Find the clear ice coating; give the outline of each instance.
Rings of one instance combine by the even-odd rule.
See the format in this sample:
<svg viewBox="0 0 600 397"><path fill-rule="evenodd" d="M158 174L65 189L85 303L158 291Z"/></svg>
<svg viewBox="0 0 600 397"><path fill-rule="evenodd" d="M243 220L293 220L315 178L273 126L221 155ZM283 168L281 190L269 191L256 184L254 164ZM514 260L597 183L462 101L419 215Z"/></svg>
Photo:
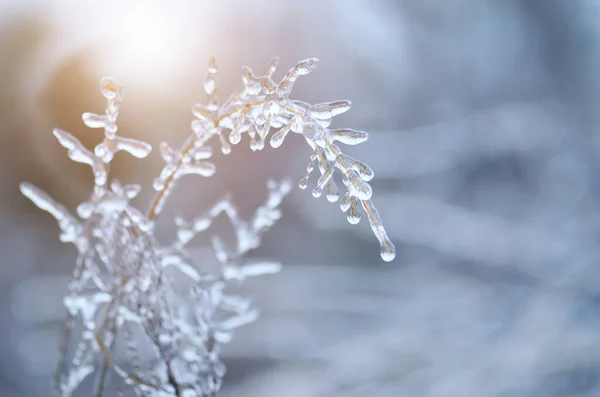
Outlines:
<svg viewBox="0 0 600 397"><path fill-rule="evenodd" d="M373 192L368 182L375 176L369 166L347 155L333 142L355 146L368 140L368 133L347 128L330 129L333 118L349 110L352 103L342 100L312 105L289 97L299 76L307 75L317 67L318 59L312 58L299 62L276 83L273 76L279 63L276 57L258 77L248 66L242 69L243 88L223 102L218 100L216 84L217 66L213 57L203 87L208 101L192 105L192 132L180 148L174 148L164 141L158 149L165 164L153 184L156 194L148 212L141 211L130 204L142 188L136 184L123 184L109 177L109 164L120 150L140 159L148 156L153 148L148 143L119 135L117 122L124 91L112 78L106 77L100 81L100 90L107 103L104 113L85 112L81 119L88 128L104 130L102 139L91 151L71 134L56 128L53 133L73 161L90 165L94 179L94 187L89 199L78 205L75 216L38 187L25 182L20 185L21 192L40 208L55 217L61 231L60 240L76 245L78 255L68 293L64 299L67 315L60 343L59 362L54 379L53 396L72 396L89 376L95 377L92 395L101 397L112 372L124 395L167 396L214 396L220 389L225 368L219 358L221 345L231 340L235 329L256 319L259 313L246 298L229 294L227 287L251 277L273 274L281 269L280 263L261 260L248 261L244 255L260 246L263 234L281 217L280 203L293 187L290 181L267 181L267 198L250 219L241 219L231 198L226 197L192 220L175 218L176 240L167 244L160 243L154 236L155 221L178 180L185 175L212 176L216 171L210 139L217 136L221 153L228 154L247 134L250 148L255 151L263 150L267 140L273 148L279 148L291 133L301 135L311 148L305 175L298 184L300 188L307 189L311 173L319 171L311 195L339 202L340 190L335 180L336 174L345 188L340 206L351 224L359 223L363 212L381 246L380 255L386 261L394 260L395 250L384 229L381 218L372 201ZM235 231L235 244L227 243L218 236L212 236L212 247L221 266L217 273L206 273L192 259L186 247L198 234L209 232L214 218L226 216Z"/></svg>
<svg viewBox="0 0 600 397"><path fill-rule="evenodd" d="M198 161L197 151L205 145L213 135L218 135L222 152L229 154L232 146L240 143L244 134L248 135L250 148L254 151L263 150L271 130L275 130L268 141L273 148L279 148L291 132L302 135L313 150L306 175L298 184L301 189L306 189L316 162L321 173L312 192L314 197L320 197L325 190L327 201L338 202L340 192L334 178L338 172L349 194L349 205L346 211L349 222L355 224L360 220L361 207L375 208L371 201L373 191L368 183L375 175L369 166L343 153L333 142L354 146L368 140L368 133L348 128L329 129L332 119L350 109L351 101L341 100L312 105L291 99L290 95L298 77L312 72L319 62L315 57L300 62L290 69L278 83L272 78L279 61L276 57L267 67L262 75L257 75L248 67L243 67L242 74L243 89L232 95L221 105L216 95L216 81L217 67L215 61L211 59L204 87L207 97L207 104L196 103L192 108L192 113L196 119L193 124L194 135L178 150L170 150L162 156L166 163L161 174L154 184L154 188L160 192L150 211L151 219L159 214L173 186L181 176L193 173L210 177L214 172L214 167L205 162L200 164L188 161L190 157ZM369 218L374 233L380 242L383 260L390 261L395 257L394 245L387 239L382 239L380 229L385 232L380 218Z"/></svg>

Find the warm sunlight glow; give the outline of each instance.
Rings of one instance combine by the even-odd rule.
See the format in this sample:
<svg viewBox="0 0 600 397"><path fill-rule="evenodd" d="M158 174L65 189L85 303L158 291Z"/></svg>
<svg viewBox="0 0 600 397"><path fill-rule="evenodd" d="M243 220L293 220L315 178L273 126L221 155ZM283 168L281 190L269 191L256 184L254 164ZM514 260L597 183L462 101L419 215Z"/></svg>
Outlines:
<svg viewBox="0 0 600 397"><path fill-rule="evenodd" d="M140 83L146 86L154 81L158 83L162 78L183 73L189 69L201 50L201 36L196 29L198 22L192 19L189 7L174 7L167 2L145 2L143 7L135 6L125 3L119 6L119 12L114 14L110 25L105 27L108 36L98 38L101 45L98 55L99 65L102 70L130 84Z"/></svg>

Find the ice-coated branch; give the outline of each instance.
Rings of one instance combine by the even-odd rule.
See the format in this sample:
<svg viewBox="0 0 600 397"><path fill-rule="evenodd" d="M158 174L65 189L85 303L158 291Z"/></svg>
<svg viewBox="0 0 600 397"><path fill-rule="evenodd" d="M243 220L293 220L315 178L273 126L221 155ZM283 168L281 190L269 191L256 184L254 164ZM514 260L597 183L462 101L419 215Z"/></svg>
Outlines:
<svg viewBox="0 0 600 397"><path fill-rule="evenodd" d="M24 182L20 184L20 189L23 195L30 199L33 203L41 209L51 214L57 221L61 230L60 239L63 242L68 242L76 244L81 228L80 222L62 205L53 200L48 194L41 189L30 183Z"/></svg>
<svg viewBox="0 0 600 397"><path fill-rule="evenodd" d="M340 174L345 190L341 206L351 223L358 223L362 207L381 245L381 255L386 261L394 258L394 247L387 237L380 218L371 200L372 192L369 182L374 173L367 165L344 154L336 144L356 145L367 140L367 133L351 129L328 129L333 117L349 110L350 101L337 101L312 105L288 98L298 78L316 69L317 59L311 58L297 64L277 83L272 79L278 62L274 59L260 77L243 67L243 88L221 104L217 97L215 80L217 69L213 58L203 87L208 97L207 104L193 105L192 133L178 150L162 142L159 153L166 164L153 184L157 194L147 215L130 203L140 193L141 185L121 183L109 175L109 165L117 152L124 151L138 158L147 157L152 147L145 142L117 135L117 119L124 91L110 78L101 79L101 93L108 100L104 114L85 113L81 116L86 126L104 130L101 142L91 151L71 134L58 128L52 132L73 161L89 165L92 169L95 183L89 198L78 205L74 215L36 186L25 182L20 185L21 192L41 209L48 212L58 221L62 241L74 243L78 250L77 262L63 303L67 310L53 387L53 397L69 397L76 393L88 377L94 376L93 396L106 396L109 379L126 395L193 397L215 396L221 386L226 367L220 360L221 345L231 340L235 329L256 319L259 313L248 298L229 294L227 287L251 277L276 273L282 268L278 262L246 259L246 254L260 245L263 235L281 216L280 203L293 187L289 181L267 181L268 195L249 220L241 218L230 196L220 200L202 215L188 222L179 217L175 219L177 231L175 243L163 245L154 236L155 222L177 180L186 175L212 176L215 172L210 141L217 135L222 153L226 154L247 134L251 150L262 151L268 138L272 147L279 147L290 133L300 134L312 149L306 175L299 184L306 189L310 175L317 166L320 174L312 193L315 198L324 194L330 202L338 201L340 193L333 177ZM208 230L215 218L223 213L228 218L237 239L229 248L219 236L213 236L212 245L221 267L211 274L187 252L186 246L197 234Z"/></svg>
<svg viewBox="0 0 600 397"><path fill-rule="evenodd" d="M356 145L368 140L368 133L348 128L329 129L333 117L348 111L351 106L350 101L342 100L312 105L289 98L298 76L307 75L317 67L318 61L315 57L299 62L277 83L272 79L278 63L277 57L268 66L262 75L256 76L248 66L243 68L243 89L232 95L221 105L216 95L215 78L217 71L215 60L211 59L204 88L208 98L208 104L195 104L191 110L196 119L192 123L193 133L179 150L174 150L164 143L163 158L166 164L154 184L157 194L148 214L149 219L153 219L160 213L168 196L178 179L184 175L194 173L209 177L215 172L214 163L202 161L212 155L205 146L214 135L219 137L222 153L227 154L231 152L230 144L237 145L244 134L248 135L250 148L254 151L262 150L271 130L276 130L268 140L273 148L280 147L290 132L302 135L312 150L305 177L298 184L304 190L308 185L308 180L316 165L319 169L320 175L312 192L314 197L320 197L324 192L329 202L337 202L341 193L334 179L337 170L345 187L344 197L340 206L351 224L359 223L363 210L380 245L382 258L388 262L395 258L395 249L386 232L376 207L371 200L372 190L368 182L373 178L374 172L369 166L343 153L337 144Z"/></svg>
<svg viewBox="0 0 600 397"><path fill-rule="evenodd" d="M203 215L186 222L181 216L175 219L177 230L177 240L173 245L173 250L164 256L163 266L175 265L183 273L197 280L200 276L195 269L191 268L181 257L180 253L189 242L198 234L207 230L211 226L213 219L223 213L227 216L233 227L236 237L236 244L234 250L228 250L218 236L213 236L212 240L214 249L217 257L224 266L222 276L224 280L243 280L248 277L278 273L281 268L281 263L270 261L259 261L239 263L241 258L247 253L260 245L262 236L281 216L280 205L283 199L291 189L291 183L287 180L279 182L270 179L267 183L269 192L266 202L258 207L251 219L247 221L240 218L236 208L229 197L224 198L216 203Z"/></svg>
<svg viewBox="0 0 600 397"><path fill-rule="evenodd" d="M105 163L110 163L116 153L121 150L125 151L138 158L144 158L149 154L152 148L151 145L145 142L129 138L124 138L117 135L118 128L116 123L119 112L119 108L122 101L124 92L123 88L119 87L113 79L109 77L104 77L101 81L101 93L107 100L107 107L104 115L87 112L82 115L82 119L85 125L90 128L104 128L104 140L94 148L94 154Z"/></svg>
<svg viewBox="0 0 600 397"><path fill-rule="evenodd" d="M259 246L261 235L271 227L282 216L279 207L284 197L288 194L291 189L291 183L287 180L279 182L272 180L268 180L267 185L269 191L269 195L265 203L258 207L250 221L245 221L239 218L236 207L233 204L230 197L228 196L218 201L203 215L195 218L191 221L186 221L180 217L175 218L175 222L177 227L177 240L174 245L178 249L182 248L194 238L197 234L206 230L210 227L212 220L220 214L225 213L233 226L237 240L236 255L242 255Z"/></svg>

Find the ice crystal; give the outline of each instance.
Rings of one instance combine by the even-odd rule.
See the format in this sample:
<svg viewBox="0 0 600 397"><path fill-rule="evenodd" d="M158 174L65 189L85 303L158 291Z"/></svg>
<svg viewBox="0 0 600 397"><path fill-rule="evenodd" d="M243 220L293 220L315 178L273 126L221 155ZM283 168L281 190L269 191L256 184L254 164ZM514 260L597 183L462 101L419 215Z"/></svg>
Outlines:
<svg viewBox="0 0 600 397"><path fill-rule="evenodd" d="M375 175L367 165L344 154L336 143L355 145L367 141L367 133L351 129L329 129L332 118L349 110L351 103L343 100L312 105L288 98L298 78L316 69L318 61L313 58L296 63L277 84L272 78L279 60L274 59L262 75L257 76L247 67L243 68L243 88L221 104L216 93L216 62L211 59L204 85L208 103L192 105L192 133L178 150L163 142L158 146L165 165L152 185L157 192L147 214L132 206L130 202L140 191L140 185L122 183L109 177L109 165L117 152L123 151L140 159L148 156L152 149L148 143L118 135L117 121L124 92L112 78L101 79L101 92L108 102L104 114L84 113L82 119L86 127L104 129L104 139L91 151L70 133L56 128L54 134L72 160L90 165L94 176L94 188L89 199L77 206L76 217L33 184L21 183L21 190L32 202L55 217L61 230L60 240L76 245L78 255L68 293L63 300L67 311L54 383L54 396L72 396L90 375L95 374L93 396L103 396L109 373L121 380L117 388L137 396L214 396L220 388L225 368L219 357L221 344L231 341L233 330L256 319L258 312L247 298L229 294L227 287L249 277L277 273L281 266L277 262L247 260L244 255L259 246L263 234L281 217L280 204L291 188L291 182L268 180L268 197L249 220L241 219L231 198L225 197L195 219L175 218L176 240L170 244L160 243L154 236L155 222L176 182L183 176L193 174L209 177L216 172L209 140L217 136L222 153L226 154L247 135L251 150L262 151L267 139L273 148L280 147L290 133L302 135L312 150L305 175L298 185L304 189L316 165L321 173L312 192L314 198L325 194L329 202L336 202L341 194L333 176L338 172L346 189L341 205L350 223L359 223L362 207L380 244L382 258L388 262L395 257L394 247L388 238L379 215L371 200L372 190L368 183ZM222 267L216 274L207 272L193 262L185 247L198 234L208 230L214 218L221 215L228 217L236 234L236 245L229 248L219 236L212 237L213 250ZM75 335L76 323L80 324L81 332Z"/></svg>

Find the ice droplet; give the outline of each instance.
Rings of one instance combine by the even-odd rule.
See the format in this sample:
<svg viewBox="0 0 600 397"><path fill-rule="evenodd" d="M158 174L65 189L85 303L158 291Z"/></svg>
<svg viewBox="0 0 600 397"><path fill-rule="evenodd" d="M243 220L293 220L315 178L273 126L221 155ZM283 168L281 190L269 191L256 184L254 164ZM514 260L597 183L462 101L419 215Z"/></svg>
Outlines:
<svg viewBox="0 0 600 397"><path fill-rule="evenodd" d="M205 80L204 84L204 88L205 92L209 95L211 95L215 93L215 80L213 76L209 75Z"/></svg>
<svg viewBox="0 0 600 397"><path fill-rule="evenodd" d="M241 140L241 129L245 118L245 114L241 113L237 118L234 127L231 132L229 138L231 143L234 145L238 144Z"/></svg>
<svg viewBox="0 0 600 397"><path fill-rule="evenodd" d="M212 74L216 74L217 72L217 68L216 61L215 57L211 57L208 67L208 73Z"/></svg>
<svg viewBox="0 0 600 397"><path fill-rule="evenodd" d="M290 130L292 126L292 121L288 123L281 129L274 134L272 136L270 140L270 144L273 148L277 148L281 146Z"/></svg>
<svg viewBox="0 0 600 397"><path fill-rule="evenodd" d="M395 259L396 254L395 250L393 246L387 246L381 245L380 252L381 257L384 261L389 262Z"/></svg>
<svg viewBox="0 0 600 397"><path fill-rule="evenodd" d="M362 206L366 213L367 213L370 225L373 231L380 243L380 253L383 260L389 262L395 258L395 248L388 236L383 225L381 218L378 211L375 207L371 200L366 200L361 202Z"/></svg>
<svg viewBox="0 0 600 397"><path fill-rule="evenodd" d="M361 221L361 216L360 209L357 204L355 196L351 196L350 200L350 204L349 208L346 213L348 222L352 224L357 224Z"/></svg>
<svg viewBox="0 0 600 397"><path fill-rule="evenodd" d="M369 200L372 195L372 189L370 185L362 180L354 170L350 170L344 175L348 178L344 181L347 181L346 185L351 195L356 197L361 200Z"/></svg>
<svg viewBox="0 0 600 397"><path fill-rule="evenodd" d="M307 188L308 182L308 176L306 176L300 180L298 184L299 188L304 190L305 189Z"/></svg>
<svg viewBox="0 0 600 397"><path fill-rule="evenodd" d="M155 178L153 182L153 188L157 191L162 191L165 187L165 183L167 182L163 179L159 177L160 178Z"/></svg>
<svg viewBox="0 0 600 397"><path fill-rule="evenodd" d="M101 88L101 92L104 97L108 99L112 99L116 98L119 91L119 88L115 80L110 77L107 76L102 78L100 84Z"/></svg>
<svg viewBox="0 0 600 397"><path fill-rule="evenodd" d="M351 195L347 192L346 192L342 201L340 204L340 209L344 212L348 211L348 210L350 207L351 201L350 203L351 197Z"/></svg>
<svg viewBox="0 0 600 397"><path fill-rule="evenodd" d="M325 186L330 180L333 175L335 168L336 167L330 167L319 179L315 188L312 192L313 196L316 198L320 197Z"/></svg>
<svg viewBox="0 0 600 397"><path fill-rule="evenodd" d="M326 197L329 202L333 203L339 200L339 192L337 186L333 180L330 180L327 185L327 188Z"/></svg>
<svg viewBox="0 0 600 397"><path fill-rule="evenodd" d="M229 137L231 144L236 145L241 141L241 134L239 130L240 129L236 129L232 130L229 136Z"/></svg>
<svg viewBox="0 0 600 397"><path fill-rule="evenodd" d="M223 133L220 132L219 134L219 138L221 143L221 152L226 155L231 153L232 149L229 142L227 140L224 136Z"/></svg>

